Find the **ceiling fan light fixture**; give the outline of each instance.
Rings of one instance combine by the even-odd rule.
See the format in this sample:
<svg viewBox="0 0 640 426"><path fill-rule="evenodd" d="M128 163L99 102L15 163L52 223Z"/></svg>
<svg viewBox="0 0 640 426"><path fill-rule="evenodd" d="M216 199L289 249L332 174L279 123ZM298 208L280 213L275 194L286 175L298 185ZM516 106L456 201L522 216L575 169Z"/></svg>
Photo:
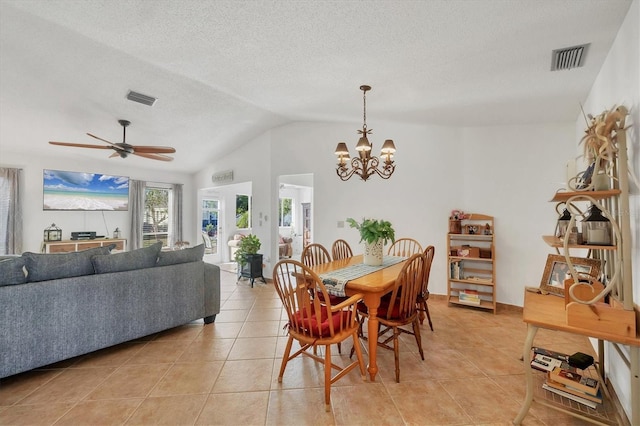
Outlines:
<svg viewBox="0 0 640 426"><path fill-rule="evenodd" d="M153 106L157 100L157 98L152 96L142 94L131 90L127 93L126 98L131 101L140 103L149 106Z"/></svg>

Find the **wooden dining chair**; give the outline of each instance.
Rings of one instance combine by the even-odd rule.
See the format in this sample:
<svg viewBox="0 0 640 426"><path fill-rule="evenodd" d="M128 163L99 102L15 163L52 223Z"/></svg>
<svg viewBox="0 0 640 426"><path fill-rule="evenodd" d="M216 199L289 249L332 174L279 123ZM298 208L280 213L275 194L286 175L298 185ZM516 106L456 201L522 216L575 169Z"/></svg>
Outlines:
<svg viewBox="0 0 640 426"><path fill-rule="evenodd" d="M328 250L322 245L318 243L313 243L306 246L303 250L301 257L302 263L309 267L315 266L324 263L330 262L331 260ZM333 295L329 295L331 305L337 305L348 298ZM321 303L324 303L323 294L317 294ZM337 344L339 354L341 354L341 343Z"/></svg>
<svg viewBox="0 0 640 426"><path fill-rule="evenodd" d="M424 258L424 262L423 281L422 288L418 295L416 302L419 313L419 318L420 324L423 324L425 316L426 314L431 331L434 331L427 302L430 294L428 289L430 272L435 252L435 246L429 245L425 250L423 254Z"/></svg>
<svg viewBox="0 0 640 426"><path fill-rule="evenodd" d="M339 239L333 242L332 249L332 256L333 260L338 260L353 257L353 252L350 246L344 239Z"/></svg>
<svg viewBox="0 0 640 426"><path fill-rule="evenodd" d="M413 255L406 261L395 282L391 297L382 299L377 311L378 320L380 325L377 340L377 345L386 349L393 350L395 358L395 370L396 382L400 382L399 353L399 334L404 333L414 335L422 360L425 360L421 342L420 330L416 300L422 288L425 257L422 252ZM364 302L358 303L359 323L358 335L362 340L367 340L363 333L363 321L368 318L368 309ZM412 324L412 331L400 327ZM392 331L392 336L385 336L388 331ZM352 348L351 357L355 351L359 348ZM393 340L393 346L388 345Z"/></svg>
<svg viewBox="0 0 640 426"><path fill-rule="evenodd" d="M295 260L287 259L279 261L275 266L273 273L273 282L287 314L288 322L286 326L288 337L277 382L282 383L284 372L289 361L300 355L307 356L324 365L325 407L326 411L330 411L330 386L358 366L363 379L365 379L365 366L360 346L358 342L358 323L356 315L357 302L362 298L361 294L352 295L337 306L320 302L320 298L313 294L323 294L323 300L329 300L329 296L324 285L318 276L309 267ZM357 360L344 367L333 364L331 357L331 345L339 343L349 338L353 339ZM325 346L324 358L308 350L318 346ZM300 349L291 355L293 340L299 341ZM332 377L332 369L339 371Z"/></svg>
<svg viewBox="0 0 640 426"><path fill-rule="evenodd" d="M396 240L389 248L388 255L393 256L411 257L413 254L422 253L423 250L421 244L417 240L410 238L401 238Z"/></svg>
<svg viewBox="0 0 640 426"><path fill-rule="evenodd" d="M309 267L318 265L323 263L327 263L331 261L331 258L327 249L322 245L318 243L311 243L304 248L302 252L301 259L302 263Z"/></svg>

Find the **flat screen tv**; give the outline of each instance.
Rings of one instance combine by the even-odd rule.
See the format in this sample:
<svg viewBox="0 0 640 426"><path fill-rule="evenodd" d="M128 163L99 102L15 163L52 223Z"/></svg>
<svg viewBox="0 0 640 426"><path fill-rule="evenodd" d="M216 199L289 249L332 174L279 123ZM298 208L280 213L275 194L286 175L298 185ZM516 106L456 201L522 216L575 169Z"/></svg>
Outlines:
<svg viewBox="0 0 640 426"><path fill-rule="evenodd" d="M43 210L97 211L128 211L129 191L129 177L92 173L85 173L44 169L43 174Z"/></svg>

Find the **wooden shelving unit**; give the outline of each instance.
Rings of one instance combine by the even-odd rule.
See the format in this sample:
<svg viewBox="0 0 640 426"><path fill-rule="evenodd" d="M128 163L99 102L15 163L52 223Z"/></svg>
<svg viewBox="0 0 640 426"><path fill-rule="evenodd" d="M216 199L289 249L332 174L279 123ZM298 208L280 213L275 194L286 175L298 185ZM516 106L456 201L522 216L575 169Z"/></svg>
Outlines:
<svg viewBox="0 0 640 426"><path fill-rule="evenodd" d="M629 198L628 163L624 118L627 114L627 110L620 106L615 112L618 118L611 137L617 146L616 158L612 159L610 181L612 189L595 191L590 183L581 188L574 185L569 190L557 192L550 201L563 204L571 214L570 226L578 220L585 205L596 204L612 225L612 245L571 244L555 236L543 236L543 241L569 260L572 250L588 250L586 257L602 260L603 277L594 277L606 286L589 301L579 301L566 294L567 301L554 295L545 295L525 292L523 319L528 329L522 356L527 360L538 328L563 331L591 337L598 340L598 356L599 374L604 386L607 382L604 368L605 342L609 342L611 346L625 345L629 348L627 357L619 347L617 352L629 367L631 411L630 424L640 425L640 337L636 328L638 312L633 303L633 288L631 261L631 241ZM520 412L513 422L520 425L534 401L599 425L624 424L618 412L609 415L613 408L607 391L602 407L597 410L589 410L574 402L541 389L535 383L530 364L525 362L526 396ZM566 282L565 294L573 286L580 286L577 277L573 275L573 282ZM596 157L594 165L602 160Z"/></svg>
<svg viewBox="0 0 640 426"><path fill-rule="evenodd" d="M460 233L447 233L447 259L448 265L447 296L449 304L468 306L488 310L496 313L495 253L494 236L494 217L482 214L470 214L467 218L462 220L460 224ZM461 291L474 290L480 298L480 304L470 303L460 298Z"/></svg>

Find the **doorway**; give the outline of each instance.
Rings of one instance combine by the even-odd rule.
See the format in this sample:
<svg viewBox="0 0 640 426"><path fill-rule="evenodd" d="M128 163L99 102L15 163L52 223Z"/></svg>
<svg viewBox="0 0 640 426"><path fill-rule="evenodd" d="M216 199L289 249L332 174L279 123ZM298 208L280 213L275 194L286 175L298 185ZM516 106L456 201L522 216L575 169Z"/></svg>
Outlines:
<svg viewBox="0 0 640 426"><path fill-rule="evenodd" d="M279 179L278 208L278 252L280 258L289 258L300 259L303 248L309 243L312 233L312 222L313 178L313 174L300 174L296 175L281 175Z"/></svg>

